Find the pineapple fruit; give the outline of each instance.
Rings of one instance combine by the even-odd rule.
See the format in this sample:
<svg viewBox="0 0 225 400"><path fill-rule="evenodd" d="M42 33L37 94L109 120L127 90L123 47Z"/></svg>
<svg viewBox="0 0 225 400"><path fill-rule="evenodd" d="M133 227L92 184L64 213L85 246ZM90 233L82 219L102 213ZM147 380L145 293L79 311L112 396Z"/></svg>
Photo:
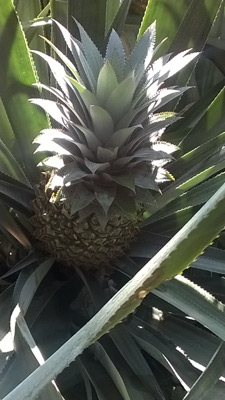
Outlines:
<svg viewBox="0 0 225 400"><path fill-rule="evenodd" d="M42 161L42 179L35 189L36 197L33 202L34 215L31 219L34 230L34 237L39 241L41 248L68 265L76 265L89 269L106 265L114 258L122 254L138 231L138 225L149 205L154 202L154 192L160 191L158 184L172 178L164 167L171 159L176 147L159 139L166 127L176 120L174 113L159 113L159 109L187 89L174 87L164 88L164 81L176 73L197 56L186 51L174 56L166 55L154 61L157 48L155 50L155 23L151 25L135 46L131 54L127 55L120 37L113 29L103 56L80 24L76 22L80 35L80 41L72 37L66 28L56 22L73 57L74 63L50 42L46 40L62 63L51 57L37 52L48 64L58 87L39 86L44 90L48 91L56 100L32 99L33 103L43 108L57 124L56 127L42 131L35 140L38 145L37 151L47 151L49 156Z"/></svg>

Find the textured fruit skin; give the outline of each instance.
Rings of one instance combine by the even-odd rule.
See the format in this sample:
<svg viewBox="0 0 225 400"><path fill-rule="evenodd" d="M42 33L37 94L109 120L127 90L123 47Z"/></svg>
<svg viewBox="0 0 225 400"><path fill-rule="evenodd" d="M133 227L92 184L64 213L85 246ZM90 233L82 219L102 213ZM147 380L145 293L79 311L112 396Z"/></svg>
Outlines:
<svg viewBox="0 0 225 400"><path fill-rule="evenodd" d="M137 221L129 220L120 215L115 215L110 218L105 227L100 226L99 222L93 214L81 221L77 213L71 216L65 207L65 205L58 202L52 204L49 200L52 194L49 188L46 191L45 179L42 179L40 183L35 187L36 197L32 203L34 214L31 218L31 222L34 228L33 237L39 242L39 246L42 251L52 255L67 266L74 266L82 267L86 269L95 268L108 265L110 261L123 254L138 231Z"/></svg>

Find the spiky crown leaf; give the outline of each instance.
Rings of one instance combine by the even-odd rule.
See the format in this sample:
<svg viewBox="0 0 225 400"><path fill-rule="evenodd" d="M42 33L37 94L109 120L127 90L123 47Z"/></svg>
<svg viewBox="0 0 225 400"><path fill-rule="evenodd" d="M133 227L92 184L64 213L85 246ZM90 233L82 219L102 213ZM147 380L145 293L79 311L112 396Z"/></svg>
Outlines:
<svg viewBox="0 0 225 400"><path fill-rule="evenodd" d="M39 85L56 97L56 101L41 99L31 99L32 102L42 107L63 128L43 130L35 140L39 145L37 151L50 151L54 154L44 163L58 172L54 175L62 178L60 194L57 198L66 198L72 213L78 212L82 218L94 211L99 218L106 219L109 214L116 211L131 217L137 215L137 210L152 201L151 190L159 191L157 184L159 176L161 181L168 179L168 173L162 168L171 158L171 153L177 148L169 143L163 143L159 140L166 127L176 120L176 116L172 113L157 114L158 109L188 89L173 87L160 89L165 81L180 70L196 57L196 53L189 54L185 51L173 57L167 55L152 63L155 52L155 23L151 25L135 46L131 54L127 56L121 40L115 31L111 33L104 58L100 53L81 25L77 22L80 34L80 41L72 37L68 30L56 22L75 61L75 65L58 49L52 43L46 40L64 64L62 64L45 54L37 52L48 64L56 80L58 88ZM53 178L52 187L57 183Z"/></svg>

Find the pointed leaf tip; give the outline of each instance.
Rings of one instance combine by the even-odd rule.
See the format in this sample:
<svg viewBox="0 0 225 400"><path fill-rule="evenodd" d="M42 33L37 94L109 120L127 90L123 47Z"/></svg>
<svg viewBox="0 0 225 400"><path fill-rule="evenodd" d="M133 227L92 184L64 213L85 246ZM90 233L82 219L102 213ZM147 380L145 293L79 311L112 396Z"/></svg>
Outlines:
<svg viewBox="0 0 225 400"><path fill-rule="evenodd" d="M93 127L95 133L97 137L103 145L107 140L108 140L112 133L114 128L114 124L111 115L103 108L98 106L92 105L91 104L90 110L90 114L92 119Z"/></svg>
<svg viewBox="0 0 225 400"><path fill-rule="evenodd" d="M134 76L132 75L126 79L121 82L113 91L110 96L105 106L105 107L112 116L115 123L119 121L122 116L128 111L131 105L136 87L135 80Z"/></svg>
<svg viewBox="0 0 225 400"><path fill-rule="evenodd" d="M110 60L106 60L105 64L103 66L100 71L97 82L97 89L96 96L99 101L100 104L103 105L106 103L109 97L112 92L118 85L116 74L112 66L109 61Z"/></svg>
<svg viewBox="0 0 225 400"><path fill-rule="evenodd" d="M114 187L110 187L112 188L106 188L108 189L103 191L105 192L95 191L95 196L98 202L101 206L103 209L106 216L107 216L109 209L115 199L116 192L116 188Z"/></svg>

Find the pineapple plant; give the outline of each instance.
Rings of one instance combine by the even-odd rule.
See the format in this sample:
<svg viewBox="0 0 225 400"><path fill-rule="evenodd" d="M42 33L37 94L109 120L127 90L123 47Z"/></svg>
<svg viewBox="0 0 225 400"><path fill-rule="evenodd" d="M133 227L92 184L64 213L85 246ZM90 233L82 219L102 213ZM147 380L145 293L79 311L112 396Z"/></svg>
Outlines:
<svg viewBox="0 0 225 400"><path fill-rule="evenodd" d="M105 54L101 54L81 25L76 21L80 35L80 40L75 39L60 23L56 22L73 57L74 63L52 43L47 41L62 63L45 54L37 53L48 63L56 82L56 87L39 85L41 89L49 92L55 99L31 99L33 103L43 108L59 126L43 130L34 141L38 144L37 151L47 151L51 153L41 162L44 170L39 184L34 187L35 197L32 203L34 214L31 219L34 230L34 235L43 250L69 265L73 264L87 268L95 268L106 265L113 259L122 254L138 231L138 224L143 218L144 213L154 201L152 193L160 191L159 184L172 178L164 167L171 159L176 146L159 140L165 129L178 118L171 112L159 112L160 108L187 89L174 87L164 88L164 81L173 75L196 57L196 53L189 54L185 51L173 57L167 55L153 61L157 52L155 48L155 23L150 26L130 54L126 54L121 40L116 31L112 30L106 48Z"/></svg>
<svg viewBox="0 0 225 400"><path fill-rule="evenodd" d="M43 362L37 354L39 349L44 359L49 358L93 316L166 242L165 234L171 234L184 224L179 212L188 220L192 211L210 197L224 180L222 148L225 136L217 128L212 142L207 142L205 129L202 143L198 131L188 132L196 125L196 113L203 113L202 104L218 118L217 106L213 100L221 88L195 103L183 114L187 117L176 122L177 115L161 111L173 108L167 103L188 88L165 87L167 79L188 63L193 56L183 53L176 56L168 55L157 60L157 51L154 47L155 37L155 25L148 29L131 54L125 52L117 34L113 31L107 45L100 53L79 25L80 39L74 39L62 26L57 24L73 57L67 58L54 45L50 44L64 66L46 55L42 55L49 65L57 87L40 86L41 90L49 92L52 100L31 100L43 108L51 116L53 129L44 131L35 139L40 151L32 154L34 133L46 127L45 113L22 98L16 103L9 97L7 112L14 131L13 142L10 129L5 134L4 112L1 116L1 138L0 187L1 235L0 239L1 261L1 287L0 306L1 311L0 336L0 391L2 397L19 398L18 393L9 393L16 387L26 386L25 378ZM189 281L174 279L165 283L146 297L136 312L92 345L61 373L55 372L56 365L65 368L61 361L52 363L52 368L58 389L50 382L52 378L46 373L40 389L38 379L28 395L21 394L21 399L38 396L45 399L103 399L118 400L181 399L200 377L200 372L190 361L189 357L202 366L207 366L221 340L199 325L209 321L206 296L202 296L198 287ZM190 272L196 271L199 267L218 275L223 269L223 254L202 255ZM23 61L24 53L20 47L23 37L14 39L6 14L2 13L7 34L18 44L10 50ZM171 154L178 148L165 142L170 140L176 144L189 133L194 139L191 153L182 146L173 159ZM21 65L4 63L8 68L0 77L1 82L11 80L19 84L14 74ZM109 96L124 80L131 83L128 91L123 91L108 105ZM219 321L216 302L212 301L211 323L206 326L213 332ZM217 382L214 392L209 391L207 399L224 397L224 382ZM106 76L101 87L109 95L104 103L99 100L98 81L103 71ZM124 101L128 95L127 106L120 120L115 121ZM113 128L106 130L106 111L113 120ZM7 61L9 45L4 51L4 41L1 41L1 52ZM11 1L0 0L2 10L7 10ZM124 252L134 238L131 248L124 257L114 258ZM81 266L85 269L65 268L65 265ZM25 95L31 83L27 80L24 84ZM25 117L25 108L31 117L31 125ZM210 278L207 290L214 294ZM20 79L28 76L23 67ZM68 5L75 4L81 2L67 0ZM215 375L210 382L214 391ZM170 131L164 129L175 121ZM109 145L107 141L114 136L114 142ZM8 9L8 18L12 16L13 10ZM101 268L110 262L110 269ZM186 315L194 316L195 320L187 319ZM36 65L43 60L35 58ZM83 254L89 249L91 256ZM8 332L12 337L12 348L10 342ZM20 107L23 100L26 107Z"/></svg>

